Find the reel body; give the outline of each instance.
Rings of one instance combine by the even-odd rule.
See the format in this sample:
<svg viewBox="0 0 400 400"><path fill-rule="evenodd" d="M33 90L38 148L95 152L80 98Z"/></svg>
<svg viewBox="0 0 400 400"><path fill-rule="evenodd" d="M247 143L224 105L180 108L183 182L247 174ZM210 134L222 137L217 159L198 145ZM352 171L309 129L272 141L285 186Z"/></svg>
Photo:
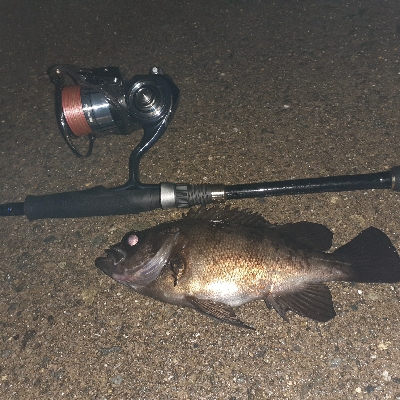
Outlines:
<svg viewBox="0 0 400 400"><path fill-rule="evenodd" d="M90 69L61 64L48 68L48 74L56 87L55 95L56 115L61 134L72 151L79 157L88 157L92 152L94 140L98 137L112 134L127 135L133 131L141 128L145 130L144 137L153 144L165 131L169 122L173 117L179 101L179 89L168 75L164 74L161 68L152 67L148 75L137 75L128 81L124 81L118 67L94 68ZM76 138L87 137L89 142L87 150L84 154L79 151L76 144ZM65 84L68 77L73 84ZM154 141L154 133L158 135Z"/></svg>

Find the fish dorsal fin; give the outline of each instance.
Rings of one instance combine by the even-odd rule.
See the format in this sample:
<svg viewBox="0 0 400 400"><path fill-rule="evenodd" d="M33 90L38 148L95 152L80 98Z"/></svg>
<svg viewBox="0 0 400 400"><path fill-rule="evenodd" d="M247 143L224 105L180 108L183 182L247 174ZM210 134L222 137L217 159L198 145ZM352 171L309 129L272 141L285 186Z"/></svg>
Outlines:
<svg viewBox="0 0 400 400"><path fill-rule="evenodd" d="M318 251L326 251L331 248L333 235L329 229L323 225L315 223L302 221L304 222L291 223L280 225L274 225L273 229L277 231L281 234L305 246Z"/></svg>
<svg viewBox="0 0 400 400"><path fill-rule="evenodd" d="M260 227L271 226L271 224L264 219L260 214L255 213L248 210L240 210L235 208L231 208L228 206L224 207L220 207L214 206L216 207L205 208L207 207L201 207L196 210L191 209L186 215L185 218L191 219L204 220L212 222L228 223L256 227Z"/></svg>
<svg viewBox="0 0 400 400"><path fill-rule="evenodd" d="M307 317L320 322L325 322L333 318L336 314L333 306L331 293L328 287L324 284L319 283L315 284L311 283L305 285L296 291L281 293L270 293L264 300L269 309L273 307L284 320L289 321L286 315L286 311L290 310L302 316Z"/></svg>

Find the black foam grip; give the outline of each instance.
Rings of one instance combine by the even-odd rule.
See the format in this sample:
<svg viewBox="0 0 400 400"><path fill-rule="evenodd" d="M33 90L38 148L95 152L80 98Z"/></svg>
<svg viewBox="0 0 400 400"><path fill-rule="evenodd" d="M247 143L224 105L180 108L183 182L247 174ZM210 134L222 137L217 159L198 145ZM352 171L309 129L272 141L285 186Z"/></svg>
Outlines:
<svg viewBox="0 0 400 400"><path fill-rule="evenodd" d="M135 214L160 208L160 191L159 187L139 189L122 190L118 191L101 187L91 189L82 191L68 192L47 195L35 196L27 196L24 204L25 214L28 219L32 220L44 218L68 218L98 216L112 215Z"/></svg>

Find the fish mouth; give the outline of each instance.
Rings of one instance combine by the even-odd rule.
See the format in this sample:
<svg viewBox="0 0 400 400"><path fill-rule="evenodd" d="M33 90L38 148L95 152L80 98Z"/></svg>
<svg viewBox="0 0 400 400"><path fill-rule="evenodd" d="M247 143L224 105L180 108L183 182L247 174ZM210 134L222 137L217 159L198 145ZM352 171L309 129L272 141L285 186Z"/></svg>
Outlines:
<svg viewBox="0 0 400 400"><path fill-rule="evenodd" d="M111 277L115 270L116 266L122 262L126 259L126 252L117 245L110 247L110 249L105 249L106 257L100 257L96 258L95 262L95 266L100 269L104 272Z"/></svg>

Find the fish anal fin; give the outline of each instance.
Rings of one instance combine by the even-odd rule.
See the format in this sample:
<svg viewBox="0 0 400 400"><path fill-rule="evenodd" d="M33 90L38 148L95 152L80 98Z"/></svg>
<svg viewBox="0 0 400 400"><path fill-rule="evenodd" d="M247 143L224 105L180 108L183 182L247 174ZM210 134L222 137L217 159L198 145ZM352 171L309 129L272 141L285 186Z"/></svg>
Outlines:
<svg viewBox="0 0 400 400"><path fill-rule="evenodd" d="M269 309L273 307L284 320L288 321L286 314L286 310L290 310L304 317L307 317L320 322L325 322L333 318L336 314L333 306L331 293L329 289L325 284L319 283L311 283L303 285L299 290L281 293L270 293L264 300Z"/></svg>
<svg viewBox="0 0 400 400"><path fill-rule="evenodd" d="M195 309L200 312L218 320L238 327L250 329L254 330L254 328L246 324L239 319L236 315L232 307L223 303L211 301L212 300L199 299L193 296L186 296L186 298Z"/></svg>
<svg viewBox="0 0 400 400"><path fill-rule="evenodd" d="M324 225L310 222L302 221L302 222L283 224L285 225L277 225L272 228L281 234L305 246L318 251L326 251L331 248L333 235L331 231Z"/></svg>

